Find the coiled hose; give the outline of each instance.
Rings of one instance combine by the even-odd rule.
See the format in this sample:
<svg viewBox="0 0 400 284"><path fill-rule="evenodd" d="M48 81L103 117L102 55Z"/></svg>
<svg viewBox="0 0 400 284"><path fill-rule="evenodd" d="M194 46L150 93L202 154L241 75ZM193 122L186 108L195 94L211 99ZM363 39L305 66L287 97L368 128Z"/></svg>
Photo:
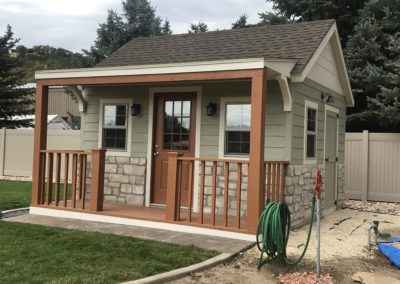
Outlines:
<svg viewBox="0 0 400 284"><path fill-rule="evenodd" d="M258 226L257 235L257 246L261 253L258 263L258 270L265 264L275 260L283 264L296 265L303 259L309 244L314 218L314 214L316 199L315 194L312 199L311 216L311 221L308 232L306 243L302 253L298 259L294 261L289 260L286 253L290 230L291 220L291 214L286 203L276 202L271 202L267 201L266 207L262 213ZM267 257L263 258L265 254Z"/></svg>

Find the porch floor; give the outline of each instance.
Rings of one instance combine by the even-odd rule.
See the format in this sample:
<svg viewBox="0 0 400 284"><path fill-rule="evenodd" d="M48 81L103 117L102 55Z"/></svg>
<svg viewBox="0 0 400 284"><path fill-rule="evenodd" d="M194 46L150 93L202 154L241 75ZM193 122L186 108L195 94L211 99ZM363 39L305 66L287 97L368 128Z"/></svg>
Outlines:
<svg viewBox="0 0 400 284"><path fill-rule="evenodd" d="M142 220L149 221L167 222L165 208L160 206L152 206L148 207L129 205L119 203L104 201L103 206L103 211L97 212L94 214L116 217ZM236 232L247 233L246 226L246 220L245 216L241 216L240 221L240 225L237 216L228 216L228 223L225 227L223 215L217 214L215 217L215 225L212 225L212 221L211 214L205 212L203 216L203 224L199 213L192 213L192 218L190 223L189 221L188 210L184 208L181 208L180 216L179 220L173 223L178 224L195 226ZM69 199L65 208L61 203L57 207L54 202L49 205L39 206L46 208L66 210L76 210L89 213L94 213L92 212L83 210L79 207L81 203L77 202L77 209L72 209L72 203ZM84 203L88 204L89 200Z"/></svg>

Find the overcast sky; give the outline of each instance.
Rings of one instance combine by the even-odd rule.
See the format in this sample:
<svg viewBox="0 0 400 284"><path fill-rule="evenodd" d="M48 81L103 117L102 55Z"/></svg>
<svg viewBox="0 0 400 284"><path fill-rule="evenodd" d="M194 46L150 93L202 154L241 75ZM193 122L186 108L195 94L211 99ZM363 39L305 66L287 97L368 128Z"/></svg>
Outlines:
<svg viewBox="0 0 400 284"><path fill-rule="evenodd" d="M48 45L70 49L76 51L89 48L95 39L98 24L105 21L108 9L114 9L121 11L121 0L0 0L0 35L4 32L6 25L10 24L17 37L21 39L21 43L28 46L37 45ZM191 22L205 21L211 29L221 29L230 27L232 22L245 12L249 17L249 22L255 23L258 19L257 13L266 10L271 10L271 5L264 0L151 0L152 5L156 8L157 15L169 19L174 33L186 32Z"/></svg>

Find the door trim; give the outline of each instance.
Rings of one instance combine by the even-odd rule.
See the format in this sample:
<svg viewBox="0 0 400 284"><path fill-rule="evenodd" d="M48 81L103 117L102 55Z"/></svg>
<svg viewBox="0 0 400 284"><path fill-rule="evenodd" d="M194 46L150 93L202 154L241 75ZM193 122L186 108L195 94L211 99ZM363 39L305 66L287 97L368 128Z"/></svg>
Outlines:
<svg viewBox="0 0 400 284"><path fill-rule="evenodd" d="M145 204L146 208L151 206L152 175L152 162L153 158L152 154L153 148L154 128L153 130L154 122L154 98L156 93L172 93L170 92L179 93L196 93L196 118L195 141L195 157L199 157L200 151L200 138L201 118L201 114L202 90L202 86L184 86L180 87L157 87L149 88L148 119L148 133L146 161L146 171ZM198 203L197 201L198 197L197 195L199 179L197 174L199 169L197 164L195 164L194 173L194 205ZM194 210L196 210L196 206L194 206Z"/></svg>
<svg viewBox="0 0 400 284"><path fill-rule="evenodd" d="M325 104L324 109L324 146L323 157L323 161L325 168L325 174L326 172L326 166L325 164L326 152L327 122L327 112L329 111L339 115L340 111L338 108ZM336 122L336 156L338 159L339 151L339 117L337 117ZM335 197L335 203L337 202L338 198L338 185L337 180L338 176L337 173L338 171L337 166L338 162L336 162L335 166L335 175L334 180L335 178L335 184L334 188L335 192L334 199Z"/></svg>

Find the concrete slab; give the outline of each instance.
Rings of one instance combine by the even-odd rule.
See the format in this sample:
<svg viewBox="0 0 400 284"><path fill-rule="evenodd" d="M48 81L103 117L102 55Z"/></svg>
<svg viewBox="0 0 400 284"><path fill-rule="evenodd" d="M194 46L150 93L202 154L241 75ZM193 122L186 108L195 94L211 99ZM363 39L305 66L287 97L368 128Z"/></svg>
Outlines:
<svg viewBox="0 0 400 284"><path fill-rule="evenodd" d="M112 224L108 223L93 222L62 218L27 214L25 215L2 219L6 221L42 225L54 227L95 232L120 235L144 239L147 239L176 244L183 245L192 245L204 249L217 251L223 253L227 253L231 254L243 250L251 245L253 243L247 241L230 239L185 233L162 230L154 228L148 228L132 226Z"/></svg>

